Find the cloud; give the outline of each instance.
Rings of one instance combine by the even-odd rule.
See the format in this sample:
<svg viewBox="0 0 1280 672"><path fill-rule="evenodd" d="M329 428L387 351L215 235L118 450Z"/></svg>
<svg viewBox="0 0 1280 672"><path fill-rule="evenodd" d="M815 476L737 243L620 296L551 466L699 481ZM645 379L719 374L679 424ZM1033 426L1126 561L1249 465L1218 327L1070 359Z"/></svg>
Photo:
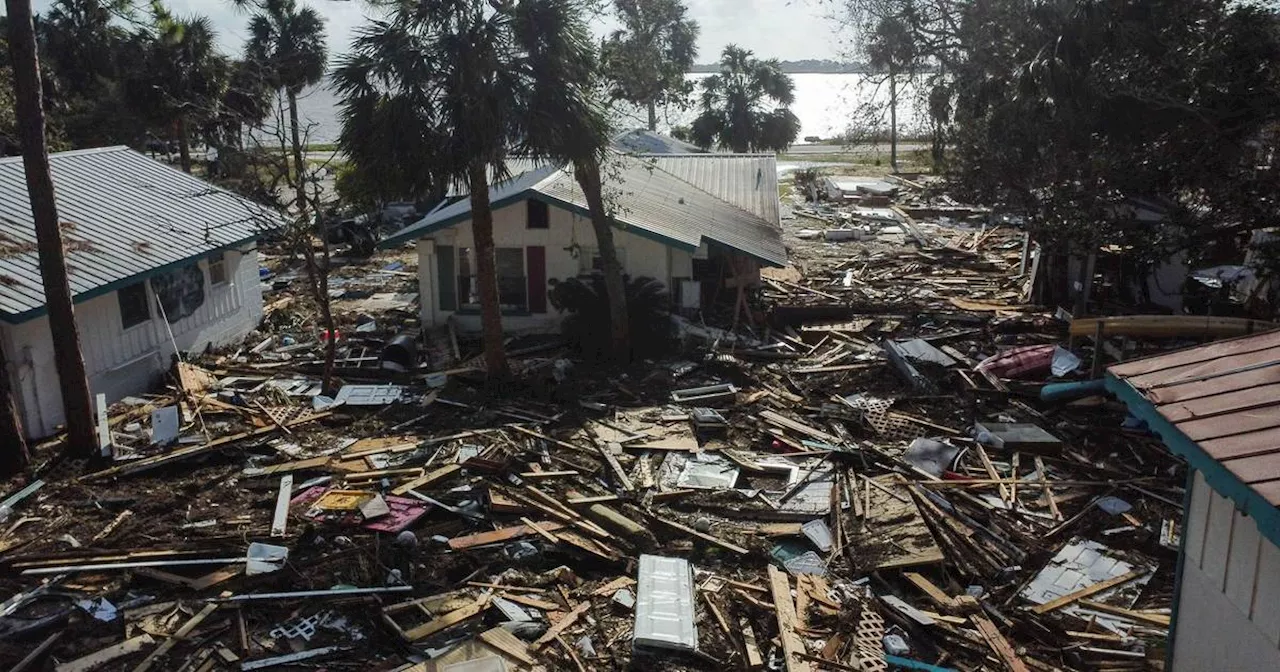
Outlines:
<svg viewBox="0 0 1280 672"><path fill-rule="evenodd" d="M837 23L825 17L831 12L831 0L686 0L690 16L699 22L701 28L698 62L715 62L725 46L732 43L753 50L758 56L794 60L810 58L837 58L841 50L835 32ZM202 15L208 17L217 31L220 47L229 55L239 54L247 34L248 12L235 8L230 0L169 0L165 3L179 16ZM325 17L329 48L333 56L347 51L357 28L379 11L358 0L300 0L300 4L314 7ZM601 37L616 28L616 22L607 17L593 20L593 28ZM46 12L53 0L33 0L35 12Z"/></svg>

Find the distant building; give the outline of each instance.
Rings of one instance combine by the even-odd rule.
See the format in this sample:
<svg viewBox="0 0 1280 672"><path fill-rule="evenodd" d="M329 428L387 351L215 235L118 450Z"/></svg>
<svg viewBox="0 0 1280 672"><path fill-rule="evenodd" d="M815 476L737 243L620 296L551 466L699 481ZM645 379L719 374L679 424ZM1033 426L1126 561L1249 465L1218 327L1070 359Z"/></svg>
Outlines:
<svg viewBox="0 0 1280 672"><path fill-rule="evenodd" d="M666 284L679 306L696 307L723 286L759 282L759 267L786 265L786 251L781 239L776 162L772 155L696 154L619 155L604 172L606 198L612 198L616 227L615 242L625 273L633 277L649 276ZM505 328L509 331L550 331L557 328L562 317L548 302L549 281L599 272L598 250L585 199L570 171L560 166L542 166L491 186L498 279ZM480 324L470 200L464 199L445 206L383 241L383 247L417 241L422 324L441 325L452 319L463 330L478 330Z"/></svg>
<svg viewBox="0 0 1280 672"><path fill-rule="evenodd" d="M81 346L92 392L105 394L108 403L149 390L169 367L173 354L234 342L256 327L263 313L256 240L265 229L278 227L284 221L272 211L122 146L51 154L50 159ZM0 159L0 339L8 359L10 377L25 430L32 438L50 435L65 422L22 159Z"/></svg>

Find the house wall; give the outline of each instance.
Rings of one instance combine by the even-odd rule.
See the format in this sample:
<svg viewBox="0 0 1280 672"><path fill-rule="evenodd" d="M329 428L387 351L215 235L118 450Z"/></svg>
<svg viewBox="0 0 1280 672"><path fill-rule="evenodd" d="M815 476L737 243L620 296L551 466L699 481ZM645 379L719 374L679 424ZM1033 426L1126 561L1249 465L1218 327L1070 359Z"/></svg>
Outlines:
<svg viewBox="0 0 1280 672"><path fill-rule="evenodd" d="M1175 625L1172 672L1251 672L1259 670L1280 670L1280 548L1261 535L1256 522L1236 509L1233 501L1215 492L1198 472L1194 476L1189 509L1186 513L1184 530L1181 587Z"/></svg>
<svg viewBox="0 0 1280 672"><path fill-rule="evenodd" d="M151 319L124 330L117 291L76 303L75 314L91 392L105 394L109 404L129 395L143 393L152 387L169 367L174 351L190 352L234 342L256 327L262 316L262 300L256 248L225 252L227 282L211 286L207 259L197 262L203 278L203 301L187 316L170 325L161 315L150 280L146 285ZM43 316L15 325L3 325L2 334L14 388L18 394L19 412L28 435L35 438L51 435L64 420L48 318Z"/></svg>
<svg viewBox="0 0 1280 672"><path fill-rule="evenodd" d="M598 247L590 220L567 210L549 205L549 226L545 229L530 229L527 225L527 204L522 201L494 211L494 235L497 248L518 247L526 250L530 247L541 247L545 250L547 280L562 280L574 277L584 270L585 251ZM475 249L471 221L465 221L449 229L434 233L418 241L420 296L423 325L442 325L453 316L457 328L463 331L480 331L479 312L471 309L451 310L442 307L440 273L445 250L452 252L455 275L460 267L457 258L463 248ZM673 279L691 276L693 254L626 231L615 229L614 238L626 273L633 277L647 276L658 279L674 291ZM556 332L563 315L548 303L545 312L507 313L503 317L504 328L510 332ZM579 256L574 256L570 248L577 245ZM529 268L526 255L525 273L527 278ZM467 300L462 296L459 306Z"/></svg>

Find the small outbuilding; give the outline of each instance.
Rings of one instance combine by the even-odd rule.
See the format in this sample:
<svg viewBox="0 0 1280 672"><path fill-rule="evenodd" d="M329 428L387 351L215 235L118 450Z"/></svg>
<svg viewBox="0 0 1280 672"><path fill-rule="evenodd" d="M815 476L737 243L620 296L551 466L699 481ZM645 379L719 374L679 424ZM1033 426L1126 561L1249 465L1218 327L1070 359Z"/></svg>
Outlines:
<svg viewBox="0 0 1280 672"><path fill-rule="evenodd" d="M235 342L257 327L263 314L257 243L262 233L285 222L276 212L122 146L51 154L50 160L81 347L92 393L105 395L108 403L149 390L171 365L172 355ZM9 374L24 428L33 439L52 434L64 419L32 218L21 157L0 159L0 342L8 358Z"/></svg>
<svg viewBox="0 0 1280 672"><path fill-rule="evenodd" d="M787 256L780 229L776 163L774 155L693 154L614 155L604 171L604 196L613 213L616 247L626 275L656 279L667 285L678 307L696 308L725 287L758 283L760 266L785 266ZM511 332L554 331L563 317L548 302L549 283L600 271L598 248L584 196L570 170L557 164L533 169L490 187L496 262L504 328ZM463 331L479 331L480 323L470 199L462 199L445 206L384 240L383 247L417 241L422 324L439 327L451 320Z"/></svg>
<svg viewBox="0 0 1280 672"><path fill-rule="evenodd" d="M1188 460L1189 470L1170 635L1170 669L1174 672L1245 672L1280 669L1280 335L1278 331L1224 341L1113 366L1108 370L1106 383L1136 417L1146 422L1172 452Z"/></svg>

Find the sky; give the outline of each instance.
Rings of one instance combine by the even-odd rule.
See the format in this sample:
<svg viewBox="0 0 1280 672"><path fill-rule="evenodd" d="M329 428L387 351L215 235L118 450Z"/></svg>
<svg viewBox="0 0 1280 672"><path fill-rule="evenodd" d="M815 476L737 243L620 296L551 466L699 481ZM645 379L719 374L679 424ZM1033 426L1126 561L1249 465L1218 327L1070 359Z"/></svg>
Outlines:
<svg viewBox="0 0 1280 672"><path fill-rule="evenodd" d="M827 17L831 0L685 0L689 13L701 26L698 63L713 63L727 44L735 43L752 50L759 56L787 60L839 58L842 49L835 33L835 22ZM230 0L166 0L166 4L179 16L198 14L209 17L217 31L223 51L230 54L238 53L245 38L248 14L235 8ZM374 10L358 0L299 0L303 4L314 6L325 16L331 53L337 55L347 50L355 29L365 22L365 16ZM597 20L592 24L598 34L604 35L617 26L606 20ZM43 12L52 4L52 0L33 0L34 11Z"/></svg>

